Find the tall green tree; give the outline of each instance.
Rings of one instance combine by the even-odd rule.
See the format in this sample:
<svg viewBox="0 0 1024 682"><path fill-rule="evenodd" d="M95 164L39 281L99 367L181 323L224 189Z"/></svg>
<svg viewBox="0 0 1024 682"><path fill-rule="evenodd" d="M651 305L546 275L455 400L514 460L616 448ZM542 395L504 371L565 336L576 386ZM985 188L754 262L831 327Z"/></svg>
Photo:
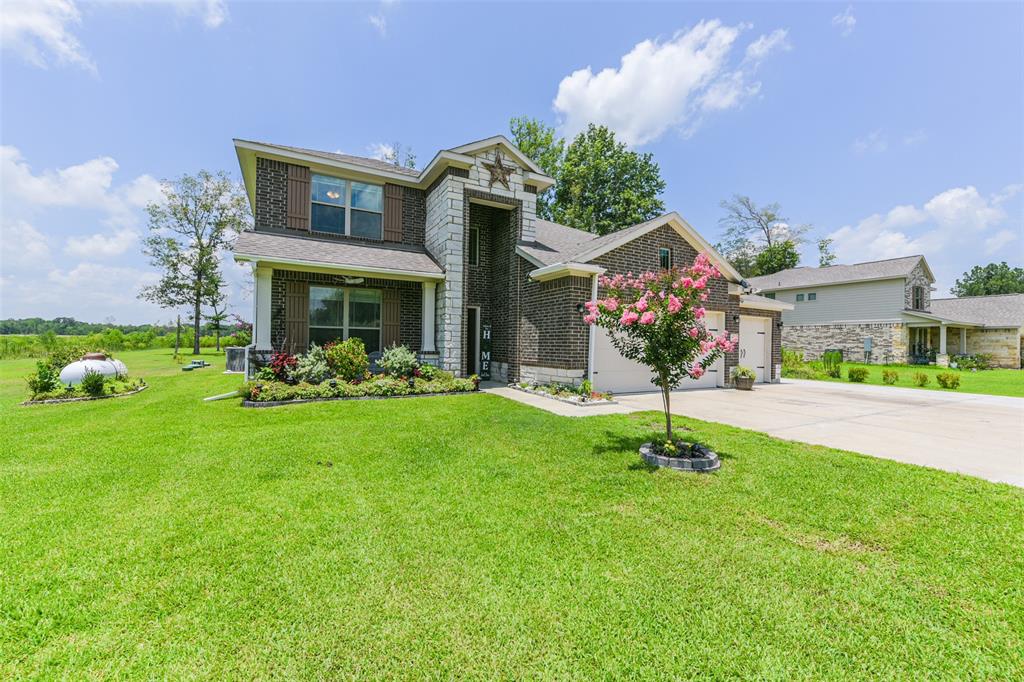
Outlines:
<svg viewBox="0 0 1024 682"><path fill-rule="evenodd" d="M1000 263L993 263L983 266L975 266L969 271L964 273L961 278L957 280L951 290L956 297L963 297L1020 293L1024 293L1024 268L1018 267L1012 268L1004 261Z"/></svg>
<svg viewBox="0 0 1024 682"><path fill-rule="evenodd" d="M565 140L556 136L555 129L538 120L525 117L515 117L510 120L510 130L513 140L517 147L539 166L547 174L557 180L565 150ZM537 213L539 217L549 220L553 219L552 206L554 192L553 188L548 188L537 195Z"/></svg>
<svg viewBox="0 0 1024 682"><path fill-rule="evenodd" d="M750 197L737 194L728 200L724 200L719 204L727 213L718 221L723 230L723 240L717 245L718 249L743 276L754 276L758 274L757 258L763 251L783 242L792 242L794 250L804 241L803 235L810 229L810 225L794 225L782 215L780 204L774 203L758 206ZM767 262L773 262L785 253L785 249L774 252Z"/></svg>
<svg viewBox="0 0 1024 682"><path fill-rule="evenodd" d="M754 275L756 276L772 274L798 266L800 257L795 243L790 240L777 242L763 249L755 258Z"/></svg>
<svg viewBox="0 0 1024 682"><path fill-rule="evenodd" d="M520 149L556 181L555 187L538 198L538 211L541 216L579 229L603 235L655 217L664 211L664 204L659 198L665 187L658 165L649 153L641 154L631 150L615 139L614 132L606 127L592 124L568 143L556 136L554 129L535 119L520 117L510 121L511 133Z"/></svg>
<svg viewBox="0 0 1024 682"><path fill-rule="evenodd" d="M199 355L200 330L203 306L217 295L221 282L219 253L230 246L236 234L247 226L250 217L244 191L223 172L213 174L202 169L196 176L184 175L175 180L162 182L164 201L146 206L149 217L149 236L144 240L143 251L150 259L150 263L161 270L161 279L157 284L143 288L138 297L165 308L189 307L194 330L193 354Z"/></svg>
<svg viewBox="0 0 1024 682"><path fill-rule="evenodd" d="M817 244L819 252L819 267L831 267L835 262L836 256L832 249L833 240L830 238L822 238L817 241Z"/></svg>

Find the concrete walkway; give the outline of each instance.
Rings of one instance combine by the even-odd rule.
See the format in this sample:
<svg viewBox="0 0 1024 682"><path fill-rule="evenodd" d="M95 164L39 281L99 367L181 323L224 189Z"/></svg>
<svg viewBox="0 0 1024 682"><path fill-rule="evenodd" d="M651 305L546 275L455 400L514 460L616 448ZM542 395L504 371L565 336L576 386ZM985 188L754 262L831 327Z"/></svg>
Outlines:
<svg viewBox="0 0 1024 682"><path fill-rule="evenodd" d="M971 475L1024 487L1024 398L1015 398L842 383L788 380L779 385L757 385L752 393L727 389L673 392L673 413L760 431L780 438L829 446L861 453ZM579 407L505 388L487 389L488 391L565 416L587 416L649 410L661 411L661 398L657 392L617 396L617 406Z"/></svg>

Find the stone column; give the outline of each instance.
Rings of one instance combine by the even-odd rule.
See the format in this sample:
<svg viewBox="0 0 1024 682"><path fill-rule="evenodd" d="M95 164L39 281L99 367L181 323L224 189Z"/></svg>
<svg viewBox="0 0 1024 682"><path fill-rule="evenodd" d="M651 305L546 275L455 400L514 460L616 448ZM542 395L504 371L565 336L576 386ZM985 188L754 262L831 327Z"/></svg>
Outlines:
<svg viewBox="0 0 1024 682"><path fill-rule="evenodd" d="M254 270L255 288L254 296L255 304L254 335L255 350L272 350L271 335L271 306L272 268L258 265Z"/></svg>
<svg viewBox="0 0 1024 682"><path fill-rule="evenodd" d="M436 291L436 282L432 281L424 281L422 284L422 329L421 352L426 353L436 353L435 340L435 313Z"/></svg>

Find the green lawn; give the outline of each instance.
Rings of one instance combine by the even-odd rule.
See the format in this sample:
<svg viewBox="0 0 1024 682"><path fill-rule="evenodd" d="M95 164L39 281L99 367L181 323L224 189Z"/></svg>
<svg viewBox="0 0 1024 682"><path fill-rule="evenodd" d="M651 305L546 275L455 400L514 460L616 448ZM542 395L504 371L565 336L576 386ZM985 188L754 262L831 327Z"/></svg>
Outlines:
<svg viewBox="0 0 1024 682"><path fill-rule="evenodd" d="M151 388L130 398L57 406L18 407L31 361L0 362L0 677L239 678L736 678L1020 678L1024 663L1024 490L688 419L679 420L724 457L720 473L701 476L641 467L636 447L661 426L656 414L565 419L490 395L325 403L246 411L234 400L204 403L199 398L229 390L239 382L216 367L185 374L170 364L168 350L120 354Z"/></svg>
<svg viewBox="0 0 1024 682"><path fill-rule="evenodd" d="M906 365L895 365L889 366L844 362L842 366L842 376L839 380L822 375L821 381L848 382L847 372L850 367L865 367L869 369L869 377L865 383L877 385L885 385L882 380L882 369L889 369L899 373L899 379L895 386L910 388L921 388L949 392L954 392L940 387L936 380L935 375L942 372L953 372L959 374L961 381L960 386L955 392L1019 397L1024 397L1024 370L996 369L972 372L927 365L910 366ZM929 383L923 387L917 387L912 378L917 371L929 375Z"/></svg>

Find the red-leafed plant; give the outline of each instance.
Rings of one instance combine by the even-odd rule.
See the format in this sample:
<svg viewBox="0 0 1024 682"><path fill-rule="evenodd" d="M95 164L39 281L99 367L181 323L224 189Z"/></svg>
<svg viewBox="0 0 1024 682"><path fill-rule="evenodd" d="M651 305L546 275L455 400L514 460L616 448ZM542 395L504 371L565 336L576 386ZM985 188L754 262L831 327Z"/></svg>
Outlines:
<svg viewBox="0 0 1024 682"><path fill-rule="evenodd" d="M296 367L298 360L294 355L283 351L274 353L268 366L274 374L275 378L279 381L288 381L292 370Z"/></svg>

